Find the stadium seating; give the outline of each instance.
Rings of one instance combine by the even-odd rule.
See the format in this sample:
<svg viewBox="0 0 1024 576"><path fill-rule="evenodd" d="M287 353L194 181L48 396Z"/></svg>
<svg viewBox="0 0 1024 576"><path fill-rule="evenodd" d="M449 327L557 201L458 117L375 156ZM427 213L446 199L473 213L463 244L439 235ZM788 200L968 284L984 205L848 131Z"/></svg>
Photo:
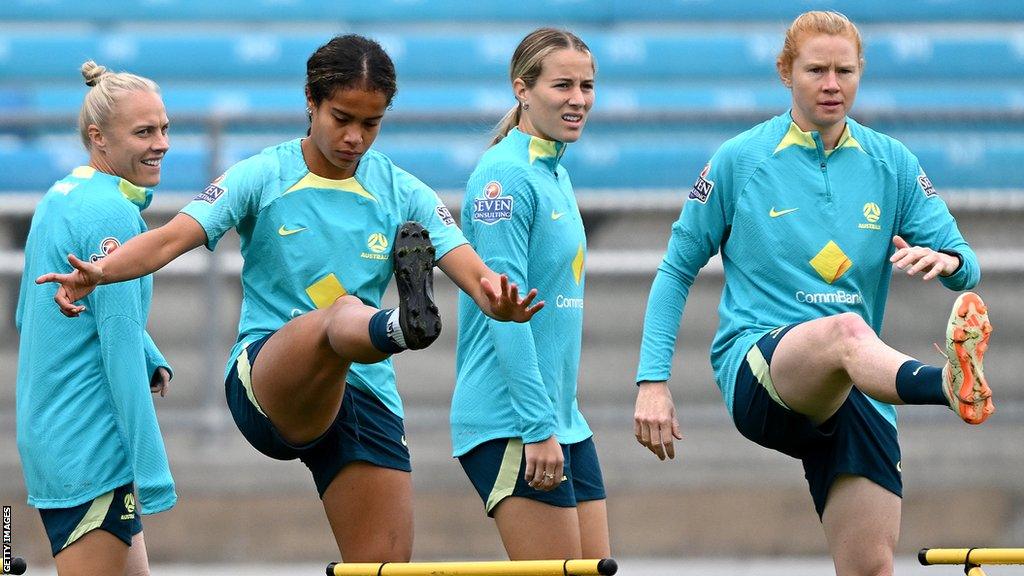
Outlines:
<svg viewBox="0 0 1024 576"><path fill-rule="evenodd" d="M140 29L136 27L104 34L90 28L44 36L20 28L0 33L0 82L44 81L69 82L84 59L92 58L114 69L125 69L164 81L204 80L222 83L238 81L302 80L307 57L332 34L273 30L257 33L237 29L182 31ZM742 30L580 31L598 60L601 82L639 81L644 82L734 80L774 80L774 62L780 46L779 29L759 27L752 32ZM1024 75L1024 44L1018 34L978 30L951 37L938 30L923 32L883 32L865 35L868 80L958 80L1018 78ZM489 27L467 32L395 33L383 28L359 31L381 40L397 64L400 80L469 81L500 83L506 78L509 56L528 26L518 25L515 32Z"/></svg>
<svg viewBox="0 0 1024 576"><path fill-rule="evenodd" d="M673 187L702 165L716 145L745 125L785 110L790 97L776 79L773 66L782 25L768 24L794 12L788 3L705 2L696 0L637 4L614 0L570 0L556 2L480 3L459 18L480 23L466 28L385 26L396 19L431 23L453 13L452 2L385 1L353 10L353 3L266 0L244 10L234 1L212 3L158 0L125 7L98 0L63 3L39 0L14 0L0 4L0 20L10 23L0 33L0 119L42 116L73 119L84 91L76 70L86 58L149 76L161 83L175 135L202 134L210 128L199 122L178 123L179 118L287 116L296 121L262 130L285 138L302 134L304 59L334 32L299 31L286 22L333 19L366 27L357 31L379 38L397 62L401 87L378 147L429 184L439 188L460 188L476 159L483 131L513 103L507 85L507 60L519 37L541 16L589 27L581 32L593 50L599 66L597 103L589 136L566 160L579 187ZM992 24L1002 19L1023 19L1024 10L1002 2L915 2L914 20L953 20L969 5L973 19L987 21L948 34L948 28L871 29L871 21L898 19L901 8L872 1L858 3L851 15L866 23L866 73L854 116L889 121L896 137L915 140L914 148L937 182L950 187L1013 187L1021 184L1010 168L1024 164L1024 147L1011 139L999 149L976 145L985 133L1020 130L1024 105L1024 44L1014 28ZM0 167L21 167L0 181L0 191L42 190L81 155L74 143L62 151L49 136L68 133L67 123L50 127L0 123ZM196 189L218 169L259 147L233 145L220 151L220 166L210 167L204 157L212 143L176 144L164 171L164 189ZM237 12L273 21L254 34L232 19ZM669 20L680 22L714 20L706 26L630 26ZM623 140L623 134L654 115L640 135ZM468 133L454 119L472 117L479 128ZM703 123L703 138L688 138L694 121ZM60 26L54 34L38 34L39 22ZM749 27L723 26L720 21L754 20ZM252 121L247 128L229 127L228 135L253 132ZM433 140L413 137L425 131L438 134ZM516 22L499 28L495 22L508 18ZM203 23L199 26L177 26L180 21Z"/></svg>
<svg viewBox="0 0 1024 576"><path fill-rule="evenodd" d="M489 1L468 3L458 0L379 0L372 2L320 2L316 0L222 0L215 2L188 0L151 0L143 2L123 3L104 0L77 0L73 2L56 2L52 0L7 0L0 4L0 20L46 21L63 20L108 22L125 20L146 21L262 21L267 22L332 20L350 23L398 22L403 23L505 21L545 21L581 24L609 24L633 22L693 21L754 21L789 20L796 13L810 8L807 3L798 1L752 2L745 0L660 0L656 2L636 2L632 0L520 0L516 2ZM956 21L995 21L1020 18L1020 7L1014 0L920 0L913 2L893 2L886 0L861 0L855 3L826 0L817 3L817 9L840 9L857 22Z"/></svg>

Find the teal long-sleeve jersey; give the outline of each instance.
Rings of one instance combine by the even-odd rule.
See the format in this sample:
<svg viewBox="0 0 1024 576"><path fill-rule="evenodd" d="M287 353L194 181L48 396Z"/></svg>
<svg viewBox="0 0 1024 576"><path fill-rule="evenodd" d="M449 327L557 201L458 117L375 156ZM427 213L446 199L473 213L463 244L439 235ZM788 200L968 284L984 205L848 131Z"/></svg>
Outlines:
<svg viewBox="0 0 1024 576"><path fill-rule="evenodd" d="M653 283L646 312L637 381L668 381L679 324L690 286L699 270L720 251L725 272L725 283L718 311L720 324L711 348L711 360L718 386L731 413L735 376L747 351L764 334L777 327L846 312L857 313L880 334L892 270L893 235L901 235L908 243L959 255L961 264L954 274L939 279L950 290L970 289L981 279L976 256L914 156L901 142L847 119L846 128L834 150L825 151L819 133L801 131L788 112L760 124L723 144L700 174L673 228L668 248ZM895 409L890 405L872 403L895 426Z"/></svg>
<svg viewBox="0 0 1024 576"><path fill-rule="evenodd" d="M485 316L468 296L460 294L456 363L457 379L451 410L453 453L457 457L489 439L517 437L528 443L542 441L553 435L564 445L581 441L593 435L577 405L577 382L583 324L586 236L568 173L559 163L567 145L538 138L514 130L486 152L469 179L461 216L465 235L489 268L506 274L521 287L535 288L548 305L527 323L498 322Z"/></svg>
<svg viewBox="0 0 1024 576"><path fill-rule="evenodd" d="M241 276L243 294L238 336L229 356L226 374L246 345L282 327L289 320L312 310L329 307L340 295L352 294L368 305L380 308L382 297L393 274L392 242L401 223L414 219L428 229L438 258L467 242L446 207L431 188L392 163L388 156L371 149L361 158L353 177L342 180L327 179L310 172L303 158L300 139L294 139L267 149L232 166L180 211L195 219L207 233L207 247L212 251L224 233L233 227L239 232L244 263ZM405 416L390 358L373 364L351 364L346 383L379 398L396 416Z"/></svg>
<svg viewBox="0 0 1024 576"><path fill-rule="evenodd" d="M151 193L117 177L83 166L53 185L35 209L25 251L25 263L15 320L20 336L16 397L17 441L30 505L40 508L65 508L79 505L134 480L143 513L152 514L174 506L176 495L150 392L150 381L157 367L169 367L145 329L152 293L151 276L98 287L82 301L87 309L77 318L65 318L54 303L55 284L35 285L34 279L44 273L68 269L67 254L95 262L147 228L139 212L149 204Z"/></svg>

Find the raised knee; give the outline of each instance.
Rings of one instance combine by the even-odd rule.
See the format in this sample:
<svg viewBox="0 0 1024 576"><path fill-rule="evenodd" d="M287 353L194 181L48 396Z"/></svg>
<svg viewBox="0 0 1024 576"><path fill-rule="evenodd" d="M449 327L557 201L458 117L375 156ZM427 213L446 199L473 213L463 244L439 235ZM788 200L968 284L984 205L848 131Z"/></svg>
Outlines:
<svg viewBox="0 0 1024 576"><path fill-rule="evenodd" d="M876 337L873 330L860 315L852 312L846 312L833 316L834 328L839 340L844 343L856 344L863 339Z"/></svg>
<svg viewBox="0 0 1024 576"><path fill-rule="evenodd" d="M363 305L362 301L357 297L351 294L347 294L337 298L332 304L331 308L342 308L353 305Z"/></svg>

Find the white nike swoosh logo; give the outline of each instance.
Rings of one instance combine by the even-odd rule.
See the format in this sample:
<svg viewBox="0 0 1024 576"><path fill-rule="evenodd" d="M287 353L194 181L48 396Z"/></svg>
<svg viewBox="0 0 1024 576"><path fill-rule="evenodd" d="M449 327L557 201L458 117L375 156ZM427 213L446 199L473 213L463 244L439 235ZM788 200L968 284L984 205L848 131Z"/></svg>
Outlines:
<svg viewBox="0 0 1024 576"><path fill-rule="evenodd" d="M286 225L282 225L278 230L278 234L282 236L286 236L294 234L303 231L307 229L306 227L302 227L290 230L286 229Z"/></svg>
<svg viewBox="0 0 1024 576"><path fill-rule="evenodd" d="M786 210L776 211L773 206L770 210L769 215L770 217L775 218L797 211L800 208L784 209Z"/></svg>
<svg viewBox="0 0 1024 576"><path fill-rule="evenodd" d="M562 217L565 213L563 212L557 212L553 210L551 214L551 215L552 220L557 220Z"/></svg>
<svg viewBox="0 0 1024 576"><path fill-rule="evenodd" d="M923 364L917 368L912 374L913 376L917 376L919 371L925 366Z"/></svg>

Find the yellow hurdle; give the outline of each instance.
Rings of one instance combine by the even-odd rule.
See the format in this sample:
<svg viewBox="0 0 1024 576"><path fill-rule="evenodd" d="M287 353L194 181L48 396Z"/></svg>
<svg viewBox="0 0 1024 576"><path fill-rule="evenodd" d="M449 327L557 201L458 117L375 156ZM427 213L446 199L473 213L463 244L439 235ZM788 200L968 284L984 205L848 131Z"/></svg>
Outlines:
<svg viewBox="0 0 1024 576"><path fill-rule="evenodd" d="M932 549L924 548L919 551L918 558L922 565L953 564L951 565L962 564L970 566L997 565L1024 564L1024 548L973 548L951 549Z"/></svg>
<svg viewBox="0 0 1024 576"><path fill-rule="evenodd" d="M327 565L327 576L611 576L617 572L617 563L613 558L600 559L554 560L463 562L368 563L332 563Z"/></svg>

